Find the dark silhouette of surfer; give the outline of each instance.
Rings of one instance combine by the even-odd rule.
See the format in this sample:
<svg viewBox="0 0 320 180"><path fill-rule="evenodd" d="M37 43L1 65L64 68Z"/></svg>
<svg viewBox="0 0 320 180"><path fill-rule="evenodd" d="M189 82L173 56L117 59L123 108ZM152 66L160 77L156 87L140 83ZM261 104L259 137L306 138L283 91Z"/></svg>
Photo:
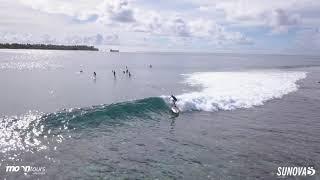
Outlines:
<svg viewBox="0 0 320 180"><path fill-rule="evenodd" d="M174 106L176 107L176 103L178 100L174 95L170 95L172 96L170 97L172 101Z"/></svg>

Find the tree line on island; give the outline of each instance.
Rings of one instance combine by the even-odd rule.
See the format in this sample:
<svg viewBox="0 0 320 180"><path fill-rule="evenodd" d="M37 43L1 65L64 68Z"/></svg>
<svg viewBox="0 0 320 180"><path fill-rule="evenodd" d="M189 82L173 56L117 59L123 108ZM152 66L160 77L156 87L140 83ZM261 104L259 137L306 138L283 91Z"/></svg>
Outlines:
<svg viewBox="0 0 320 180"><path fill-rule="evenodd" d="M99 51L99 49L94 47L95 46L77 45L61 45L43 44L27 44L9 43L0 43L0 49L34 49L53 50L80 50L95 51Z"/></svg>

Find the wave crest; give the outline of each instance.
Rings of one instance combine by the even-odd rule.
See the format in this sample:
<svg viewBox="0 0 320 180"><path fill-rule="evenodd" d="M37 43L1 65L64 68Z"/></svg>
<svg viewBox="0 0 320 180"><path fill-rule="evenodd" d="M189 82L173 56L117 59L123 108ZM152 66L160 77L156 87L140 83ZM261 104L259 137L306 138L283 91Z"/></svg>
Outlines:
<svg viewBox="0 0 320 180"><path fill-rule="evenodd" d="M164 115L169 112L169 108L163 99L158 97L152 97L143 99L107 105L101 105L84 108L73 108L53 113L46 114L37 112L29 112L20 116L0 117L0 152L3 153L20 151L27 152L35 152L49 148L49 144L61 143L66 137L70 136L70 130L76 132L84 130L92 130L92 129L104 131L107 126L112 129L115 127L125 125L130 125L130 121L142 121L157 120L162 116L158 116L159 114ZM17 156L12 156L8 154L9 158L13 159Z"/></svg>

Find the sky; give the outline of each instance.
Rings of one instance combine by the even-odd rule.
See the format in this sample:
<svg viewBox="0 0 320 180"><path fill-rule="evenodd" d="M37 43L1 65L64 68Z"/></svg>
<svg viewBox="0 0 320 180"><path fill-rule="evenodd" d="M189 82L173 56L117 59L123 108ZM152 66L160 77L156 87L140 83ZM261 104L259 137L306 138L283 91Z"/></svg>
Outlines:
<svg viewBox="0 0 320 180"><path fill-rule="evenodd" d="M0 43L36 43L72 45L77 44L93 45L103 50L115 48L121 51L188 52L220 52L253 53L296 54L320 54L320 0L158 0L31 0L0 0Z"/></svg>

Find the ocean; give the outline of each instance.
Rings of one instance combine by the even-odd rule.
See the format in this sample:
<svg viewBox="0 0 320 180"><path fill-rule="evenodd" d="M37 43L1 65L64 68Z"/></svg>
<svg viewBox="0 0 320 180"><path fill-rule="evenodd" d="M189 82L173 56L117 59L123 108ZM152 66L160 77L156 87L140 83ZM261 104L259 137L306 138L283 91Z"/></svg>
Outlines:
<svg viewBox="0 0 320 180"><path fill-rule="evenodd" d="M1 179L186 179L276 179L279 167L314 167L316 175L300 178L319 179L320 151L320 56L285 55L225 54L185 53L117 53L73 51L15 50L0 50L0 175ZM169 96L173 93L178 99L177 105L181 112L178 115L171 113ZM132 77L125 73L126 66ZM116 70L116 77L111 71ZM95 71L97 76L93 77Z"/></svg>

